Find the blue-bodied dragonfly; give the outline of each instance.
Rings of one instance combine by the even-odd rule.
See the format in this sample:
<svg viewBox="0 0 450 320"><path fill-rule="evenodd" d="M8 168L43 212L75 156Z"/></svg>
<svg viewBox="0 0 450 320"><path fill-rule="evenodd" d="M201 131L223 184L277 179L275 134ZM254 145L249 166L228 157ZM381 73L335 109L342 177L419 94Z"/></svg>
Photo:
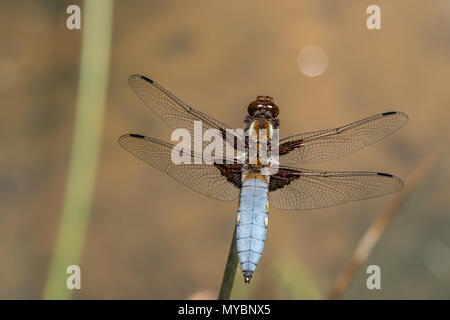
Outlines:
<svg viewBox="0 0 450 320"><path fill-rule="evenodd" d="M120 137L118 141L121 146L137 157L197 192L218 200L231 201L239 198L239 206L236 223L236 238L238 255L245 282L249 283L263 252L268 222L269 205L282 210L303 210L327 207L347 202L376 197L400 191L403 187L402 179L387 173L356 171L339 172L311 170L291 166L323 162L342 157L374 143L391 134L407 123L408 117L403 112L389 111L340 127L295 135L282 139L277 143L279 159L276 171L263 171L265 164L250 162L247 154L239 159L213 159L208 163L196 161L206 156L192 151L188 154L192 161L186 163L174 164L171 157L173 150L180 147L153 138L135 134L127 134ZM221 133L224 143L231 143L226 137L231 127L205 114L186 104L153 80L141 75L131 75L129 79L129 84L143 102L172 129L184 128L195 137L195 121L202 121L201 134L210 129L214 129ZM232 149L243 150L248 154L248 138L257 127L267 129L267 140L271 140L273 131L279 127L279 108L270 96L258 96L248 107L248 114L245 118L245 135L234 134L231 140Z"/></svg>

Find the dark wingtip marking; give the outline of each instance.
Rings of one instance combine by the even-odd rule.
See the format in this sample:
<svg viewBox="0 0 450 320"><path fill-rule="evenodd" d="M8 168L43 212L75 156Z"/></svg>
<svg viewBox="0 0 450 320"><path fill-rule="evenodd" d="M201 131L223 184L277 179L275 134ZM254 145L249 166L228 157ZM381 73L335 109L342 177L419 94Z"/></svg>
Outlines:
<svg viewBox="0 0 450 320"><path fill-rule="evenodd" d="M137 134L129 134L130 137L141 138L145 138L145 136Z"/></svg>
<svg viewBox="0 0 450 320"><path fill-rule="evenodd" d="M141 75L140 77L145 80L151 83L154 83L154 81L146 77Z"/></svg>
<svg viewBox="0 0 450 320"><path fill-rule="evenodd" d="M382 173L378 172L377 175L389 177L393 177L393 175L385 173Z"/></svg>
<svg viewBox="0 0 450 320"><path fill-rule="evenodd" d="M398 113L394 111L389 111L391 112L385 112L381 114L384 116Z"/></svg>

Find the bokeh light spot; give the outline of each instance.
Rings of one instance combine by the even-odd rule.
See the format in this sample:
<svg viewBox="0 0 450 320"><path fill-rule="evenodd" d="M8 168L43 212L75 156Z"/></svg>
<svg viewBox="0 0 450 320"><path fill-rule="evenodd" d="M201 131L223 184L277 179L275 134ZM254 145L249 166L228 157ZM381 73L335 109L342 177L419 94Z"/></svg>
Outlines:
<svg viewBox="0 0 450 320"><path fill-rule="evenodd" d="M308 45L301 50L298 55L297 59L297 63L299 68L302 73L310 77L314 77L323 74L327 68L328 64L328 59L327 55L323 49L317 46L312 45Z"/></svg>

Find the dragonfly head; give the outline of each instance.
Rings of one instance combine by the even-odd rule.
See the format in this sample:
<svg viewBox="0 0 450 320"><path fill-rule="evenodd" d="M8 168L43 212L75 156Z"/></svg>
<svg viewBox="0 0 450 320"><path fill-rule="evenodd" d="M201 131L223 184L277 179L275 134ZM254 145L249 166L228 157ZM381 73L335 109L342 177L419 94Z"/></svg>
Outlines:
<svg viewBox="0 0 450 320"><path fill-rule="evenodd" d="M273 102L273 98L269 96L257 96L256 100L250 103L248 107L248 112L251 117L258 118L276 118L279 113L279 107Z"/></svg>

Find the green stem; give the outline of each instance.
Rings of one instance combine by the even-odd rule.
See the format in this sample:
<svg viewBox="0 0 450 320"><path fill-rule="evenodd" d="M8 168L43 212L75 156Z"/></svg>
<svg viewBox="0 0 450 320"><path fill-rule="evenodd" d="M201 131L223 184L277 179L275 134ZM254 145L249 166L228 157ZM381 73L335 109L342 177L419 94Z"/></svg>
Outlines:
<svg viewBox="0 0 450 320"><path fill-rule="evenodd" d="M67 267L71 265L79 265L90 214L92 200L94 193L103 123L104 112L108 86L108 78L113 9L113 0L87 0L82 9L82 36L80 70L78 94L70 163L64 201L54 250L43 295L43 299L70 299L73 292L66 287L66 280L70 275L66 273ZM66 31L70 32L81 32L79 31ZM80 278L83 279L83 271ZM83 280L80 287L83 288Z"/></svg>
<svg viewBox="0 0 450 320"><path fill-rule="evenodd" d="M238 261L237 251L236 244L236 226L235 226L228 256L223 277L221 286L218 297L218 300L229 300L230 298L236 272Z"/></svg>

